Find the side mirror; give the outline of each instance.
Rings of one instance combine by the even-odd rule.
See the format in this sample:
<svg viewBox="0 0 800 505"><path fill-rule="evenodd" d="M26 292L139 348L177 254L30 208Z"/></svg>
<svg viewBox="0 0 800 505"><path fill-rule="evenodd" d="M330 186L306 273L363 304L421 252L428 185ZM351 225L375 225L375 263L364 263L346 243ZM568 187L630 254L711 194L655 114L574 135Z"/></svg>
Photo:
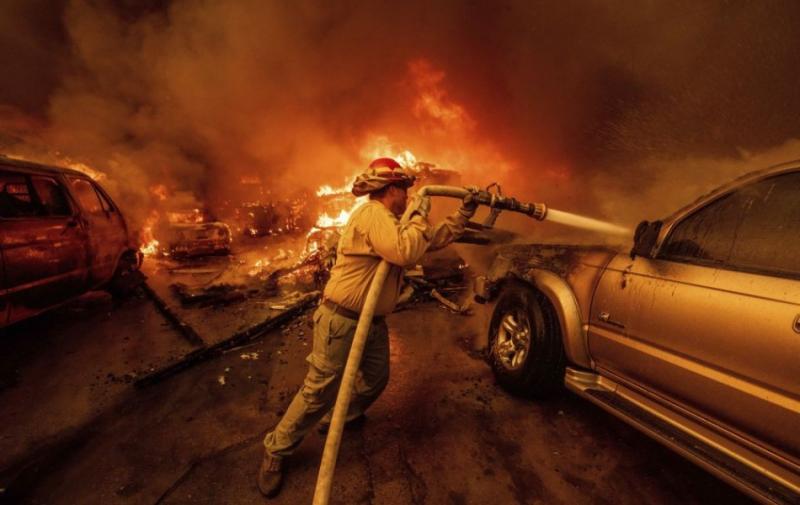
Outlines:
<svg viewBox="0 0 800 505"><path fill-rule="evenodd" d="M630 254L632 260L637 256L652 258L652 250L656 243L658 236L663 224L661 221L647 222L649 221L643 221L637 226L634 237L634 244Z"/></svg>

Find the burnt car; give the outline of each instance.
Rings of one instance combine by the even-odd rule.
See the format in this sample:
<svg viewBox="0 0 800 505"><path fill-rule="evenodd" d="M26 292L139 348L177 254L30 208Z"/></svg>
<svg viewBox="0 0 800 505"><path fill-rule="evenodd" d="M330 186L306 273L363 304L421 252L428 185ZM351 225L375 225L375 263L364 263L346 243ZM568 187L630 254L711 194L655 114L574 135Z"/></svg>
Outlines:
<svg viewBox="0 0 800 505"><path fill-rule="evenodd" d="M560 390L562 384L764 503L800 503L800 162L792 162L745 176L705 196L662 221L640 223L631 253L603 248L553 245L514 245L500 251L486 276L476 280L477 301L495 303L489 327L489 360L499 384L514 392L538 398Z"/></svg>
<svg viewBox="0 0 800 505"><path fill-rule="evenodd" d="M236 221L242 225L243 234L248 237L260 237L292 233L307 229L311 224L311 219L308 213L308 197L291 199L266 203L254 202L246 203L236 210Z"/></svg>
<svg viewBox="0 0 800 505"><path fill-rule="evenodd" d="M104 288L116 294L124 294L129 288L128 280L141 264L141 255L129 235L125 220L117 206L99 184L83 173L74 170L47 166L0 156L0 303L0 327L28 318L93 289Z"/></svg>
<svg viewBox="0 0 800 505"><path fill-rule="evenodd" d="M199 209L191 209L178 211L168 212L166 223L158 227L157 236L163 239L163 245L162 252L175 258L181 258L216 254L223 255L229 254L232 240L231 231L227 224L217 221L206 211Z"/></svg>

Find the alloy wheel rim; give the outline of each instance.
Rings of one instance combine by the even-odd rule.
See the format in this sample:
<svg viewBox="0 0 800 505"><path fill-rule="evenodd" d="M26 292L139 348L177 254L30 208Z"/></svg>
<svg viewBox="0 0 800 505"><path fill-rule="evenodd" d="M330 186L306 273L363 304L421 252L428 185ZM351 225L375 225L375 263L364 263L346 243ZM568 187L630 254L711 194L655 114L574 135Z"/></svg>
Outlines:
<svg viewBox="0 0 800 505"><path fill-rule="evenodd" d="M524 314L516 313L508 313L503 315L500 324L497 337L494 348L494 351L501 364L508 370L517 370L524 364L525 360L530 352L531 338L531 334L530 325L528 319Z"/></svg>

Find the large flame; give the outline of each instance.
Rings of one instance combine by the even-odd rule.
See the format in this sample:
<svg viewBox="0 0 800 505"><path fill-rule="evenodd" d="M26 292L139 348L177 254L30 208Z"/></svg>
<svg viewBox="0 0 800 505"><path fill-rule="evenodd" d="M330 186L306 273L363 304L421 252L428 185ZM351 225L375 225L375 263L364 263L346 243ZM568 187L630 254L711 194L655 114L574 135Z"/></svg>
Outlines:
<svg viewBox="0 0 800 505"><path fill-rule="evenodd" d="M148 256L156 255L159 251L160 242L154 237L153 229L160 218L160 214L156 211L152 211L148 217L146 218L141 230L140 243L141 241L140 251L143 255Z"/></svg>
<svg viewBox="0 0 800 505"><path fill-rule="evenodd" d="M318 218L315 225L319 228L340 227L346 225L352 213L361 203L357 203L349 210L342 210L337 216L331 216L326 213L322 213Z"/></svg>
<svg viewBox="0 0 800 505"><path fill-rule="evenodd" d="M358 173L350 176L343 186L335 187L329 184L321 185L316 192L318 197L352 197L352 204L346 209L339 210L338 213L334 212L323 211L318 217L314 228L310 231L309 235L317 229L339 227L345 226L353 212L367 201L367 197L358 197L352 196L351 190ZM407 169L413 169L417 164L417 159L410 150L396 150L386 136L374 136L370 144L361 151L362 157L368 160L383 157L391 157Z"/></svg>
<svg viewBox="0 0 800 505"><path fill-rule="evenodd" d="M430 129L455 134L467 132L475 127L475 122L463 106L450 99L443 85L446 73L436 68L428 61L423 58L409 63L408 68L410 76L418 94L413 107L413 113L417 118L426 122L426 126Z"/></svg>

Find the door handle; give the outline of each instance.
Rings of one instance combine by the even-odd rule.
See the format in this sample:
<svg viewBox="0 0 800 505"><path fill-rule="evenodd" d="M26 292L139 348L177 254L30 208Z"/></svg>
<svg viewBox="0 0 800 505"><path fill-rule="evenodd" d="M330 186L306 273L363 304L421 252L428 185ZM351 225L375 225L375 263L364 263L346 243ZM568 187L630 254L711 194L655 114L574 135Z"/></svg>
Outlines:
<svg viewBox="0 0 800 505"><path fill-rule="evenodd" d="M79 224L77 218L70 218L65 224L61 234L62 235L66 234L71 228L77 228Z"/></svg>
<svg viewBox="0 0 800 505"><path fill-rule="evenodd" d="M599 313L598 319L601 321L611 325L616 326L620 328L625 328L624 324L621 323L612 319L611 318L610 313L603 311Z"/></svg>

